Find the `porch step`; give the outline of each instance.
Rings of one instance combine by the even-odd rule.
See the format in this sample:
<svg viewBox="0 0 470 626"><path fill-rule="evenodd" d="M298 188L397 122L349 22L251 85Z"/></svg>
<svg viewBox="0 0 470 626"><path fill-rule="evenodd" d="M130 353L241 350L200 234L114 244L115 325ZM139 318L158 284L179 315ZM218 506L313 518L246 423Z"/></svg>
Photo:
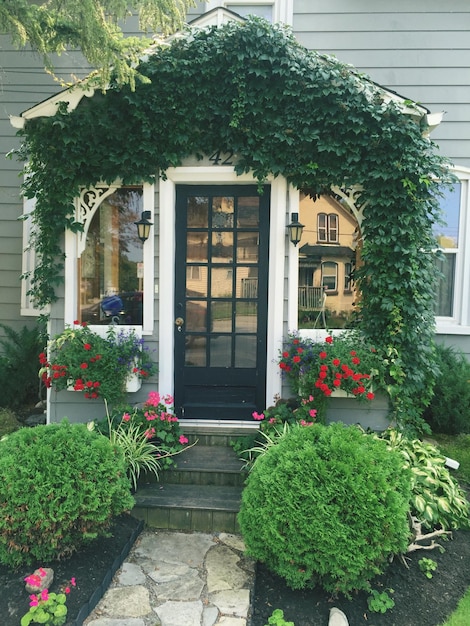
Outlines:
<svg viewBox="0 0 470 626"><path fill-rule="evenodd" d="M136 504L133 510L132 514L153 528L207 532L224 532L235 533L239 532L237 520L241 499L242 487L232 487L213 485L183 485L173 484L163 485L161 483L139 488L135 496Z"/></svg>
<svg viewBox="0 0 470 626"><path fill-rule="evenodd" d="M146 476L141 482L135 496L136 505L131 513L153 528L207 532L239 532L237 517L239 511L243 486L246 475L242 470L243 464L229 445L230 441L241 435L237 432L218 429L213 430L205 428L202 432L195 428L191 433L186 427L183 431L190 441L198 441L174 459L178 466L162 472L158 483L153 476Z"/></svg>

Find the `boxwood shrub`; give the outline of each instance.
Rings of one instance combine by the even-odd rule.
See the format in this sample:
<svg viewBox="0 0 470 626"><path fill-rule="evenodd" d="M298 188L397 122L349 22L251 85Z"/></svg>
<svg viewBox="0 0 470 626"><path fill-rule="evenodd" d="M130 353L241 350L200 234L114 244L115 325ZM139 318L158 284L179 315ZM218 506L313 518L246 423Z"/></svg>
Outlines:
<svg viewBox="0 0 470 626"><path fill-rule="evenodd" d="M354 589L369 589L371 578L385 570L389 555L405 552L410 536L408 518L410 494L410 474L403 467L403 458L381 441L355 428L338 423L328 426L296 427L256 461L243 493L239 521L249 555L262 562L295 589L320 585L329 592L349 595Z"/></svg>
<svg viewBox="0 0 470 626"><path fill-rule="evenodd" d="M38 561L43 564L49 561L65 557L76 551L84 544L105 533L113 517L133 507L133 501L122 452L105 437L90 431L82 424L64 423L20 429L0 442L0 562L13 567Z"/></svg>

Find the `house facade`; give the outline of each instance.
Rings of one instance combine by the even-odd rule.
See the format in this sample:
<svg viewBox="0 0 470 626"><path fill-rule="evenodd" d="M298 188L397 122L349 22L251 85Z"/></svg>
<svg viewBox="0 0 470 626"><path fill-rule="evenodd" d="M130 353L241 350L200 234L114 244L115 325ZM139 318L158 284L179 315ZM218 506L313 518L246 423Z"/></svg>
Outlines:
<svg viewBox="0 0 470 626"><path fill-rule="evenodd" d="M291 186L280 176L267 179L263 195L257 194L257 181L251 173L236 175L232 153L221 152L187 159L180 166L167 169L165 178L133 187L98 182L75 199L75 219L83 224L83 233L64 233L65 279L50 313L50 332L52 336L77 319L101 327L113 322L141 333L158 360L159 375L131 396L131 402L141 402L152 388L174 395L178 417L197 423L247 423L253 410L265 408L283 390L276 361L285 333L304 325L306 335L323 337L326 329L343 327L354 308L355 293L351 273L360 260L361 226L340 195L313 200ZM422 114L437 122L432 138L453 162L460 182L445 198L446 224L435 234L446 258L441 270L446 274L435 297L438 340L458 346L470 355L470 223L467 210L470 172L470 123L469 86L461 69L469 66L470 50L466 41L470 16L463 2L449 10L423 2L411 10L407 4L396 5L386 13L368 3L335 0L326 6L316 0L226 1L200 3L187 18L195 26L203 27L254 13L271 21L288 23L301 44L355 66L406 106L406 98L420 103ZM19 275L32 267L34 255L22 252L28 241L28 220L19 223L18 218L34 208L34 201L22 202L20 195L19 163L4 160L0 174L1 193L0 266L1 322L14 326L32 323L37 312L27 297L27 281L20 282ZM32 54L10 50L4 36L4 98L1 128L5 153L19 144L14 131L28 118L54 114L64 94L52 98L54 90ZM72 393L48 391L48 420L90 420L90 402ZM298 246L290 244L285 227L296 212L305 228ZM136 236L134 224L143 214L150 216L150 237L142 244ZM63 58L64 72L85 73L78 56ZM439 125L440 111L447 111Z"/></svg>

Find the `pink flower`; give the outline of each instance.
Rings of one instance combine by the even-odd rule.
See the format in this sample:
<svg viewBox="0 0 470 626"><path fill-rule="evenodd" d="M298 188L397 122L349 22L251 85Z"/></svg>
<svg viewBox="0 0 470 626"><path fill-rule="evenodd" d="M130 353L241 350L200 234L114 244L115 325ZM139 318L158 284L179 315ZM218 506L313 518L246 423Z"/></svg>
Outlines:
<svg viewBox="0 0 470 626"><path fill-rule="evenodd" d="M41 600L46 601L49 599L48 589L43 589L41 593Z"/></svg>
<svg viewBox="0 0 470 626"><path fill-rule="evenodd" d="M155 428L151 428L151 429L146 430L144 434L147 439L151 439L155 434Z"/></svg>
<svg viewBox="0 0 470 626"><path fill-rule="evenodd" d="M149 392L147 402L148 405L153 406L157 406L160 402L160 394L157 392L151 391L153 392Z"/></svg>
<svg viewBox="0 0 470 626"><path fill-rule="evenodd" d="M39 602L38 598L35 594L29 596L30 600L31 600L29 604L31 606L37 606Z"/></svg>
<svg viewBox="0 0 470 626"><path fill-rule="evenodd" d="M188 439L188 438L183 435L180 435L179 439L179 443L182 444L187 444L189 440Z"/></svg>
<svg viewBox="0 0 470 626"><path fill-rule="evenodd" d="M253 419L260 421L264 419L265 417L263 413L259 414L257 412L253 412L252 415Z"/></svg>
<svg viewBox="0 0 470 626"><path fill-rule="evenodd" d="M309 412L310 417L315 418L317 414L317 409L310 409Z"/></svg>
<svg viewBox="0 0 470 626"><path fill-rule="evenodd" d="M70 581L70 583L74 588L76 585L76 581L75 577L72 577Z"/></svg>
<svg viewBox="0 0 470 626"><path fill-rule="evenodd" d="M122 417L122 421L127 422L129 422L131 418L130 414L128 413L124 413Z"/></svg>
<svg viewBox="0 0 470 626"><path fill-rule="evenodd" d="M173 405L174 401L174 397L168 394L166 395L165 395L163 399L165 404L169 406Z"/></svg>

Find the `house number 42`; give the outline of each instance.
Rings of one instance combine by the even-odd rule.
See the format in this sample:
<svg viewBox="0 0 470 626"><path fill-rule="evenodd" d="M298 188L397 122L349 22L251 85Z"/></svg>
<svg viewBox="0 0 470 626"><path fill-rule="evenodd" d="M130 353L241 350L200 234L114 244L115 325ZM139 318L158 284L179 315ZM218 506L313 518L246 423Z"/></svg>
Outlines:
<svg viewBox="0 0 470 626"><path fill-rule="evenodd" d="M233 165L233 152L225 152L217 151L209 156L209 161L211 161L214 166L221 165Z"/></svg>

